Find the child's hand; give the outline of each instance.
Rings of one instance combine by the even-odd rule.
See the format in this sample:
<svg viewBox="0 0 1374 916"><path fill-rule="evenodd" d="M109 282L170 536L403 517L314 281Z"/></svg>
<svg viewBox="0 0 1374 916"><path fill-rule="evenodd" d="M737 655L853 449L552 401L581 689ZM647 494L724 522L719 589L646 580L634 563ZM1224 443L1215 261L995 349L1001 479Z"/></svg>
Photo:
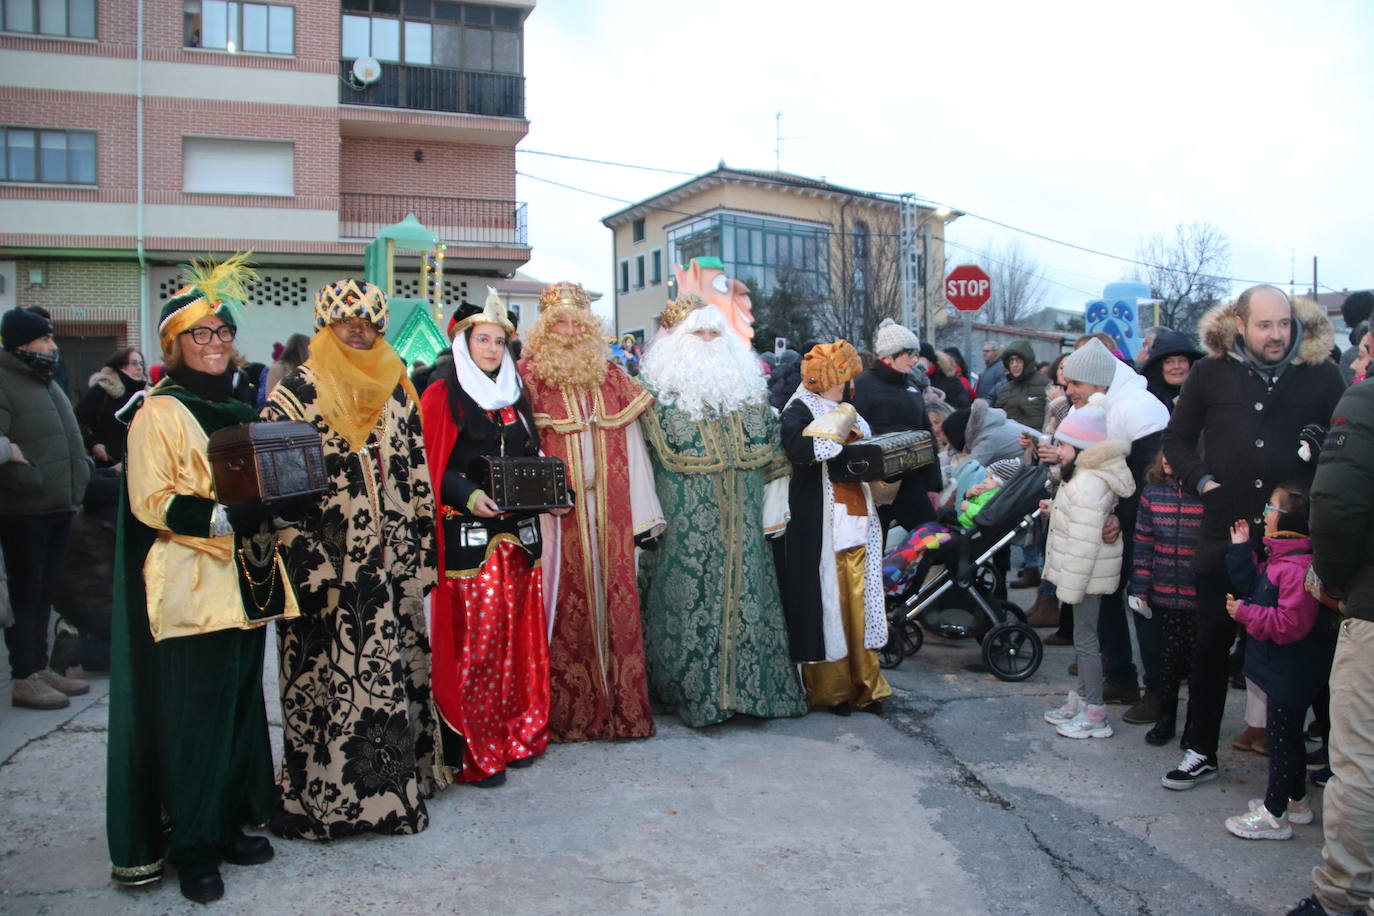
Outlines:
<svg viewBox="0 0 1374 916"><path fill-rule="evenodd" d="M966 499L961 502L960 507L960 512L965 512L969 509L970 501Z"/></svg>
<svg viewBox="0 0 1374 916"><path fill-rule="evenodd" d="M1231 542L1234 544L1243 544L1250 542L1250 534L1249 523L1245 519L1241 519L1232 524L1230 530Z"/></svg>
<svg viewBox="0 0 1374 916"><path fill-rule="evenodd" d="M1052 507L1052 501L1048 499L1043 499L1039 501L1039 508L1042 516L1047 517L1050 515Z"/></svg>
<svg viewBox="0 0 1374 916"><path fill-rule="evenodd" d="M1228 594L1226 597L1226 610L1230 618L1234 620L1237 614L1237 610L1240 603L1234 595Z"/></svg>

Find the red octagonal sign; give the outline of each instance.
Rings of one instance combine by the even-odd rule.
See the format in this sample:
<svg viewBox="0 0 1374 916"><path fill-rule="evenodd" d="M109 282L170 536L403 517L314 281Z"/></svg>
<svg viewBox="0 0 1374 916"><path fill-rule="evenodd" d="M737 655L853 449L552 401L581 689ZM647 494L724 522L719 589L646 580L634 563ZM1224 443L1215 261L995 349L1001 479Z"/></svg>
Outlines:
<svg viewBox="0 0 1374 916"><path fill-rule="evenodd" d="M946 298L956 309L964 311L976 311L987 302L991 294L991 282L987 274L977 265L960 265L949 273L945 286Z"/></svg>

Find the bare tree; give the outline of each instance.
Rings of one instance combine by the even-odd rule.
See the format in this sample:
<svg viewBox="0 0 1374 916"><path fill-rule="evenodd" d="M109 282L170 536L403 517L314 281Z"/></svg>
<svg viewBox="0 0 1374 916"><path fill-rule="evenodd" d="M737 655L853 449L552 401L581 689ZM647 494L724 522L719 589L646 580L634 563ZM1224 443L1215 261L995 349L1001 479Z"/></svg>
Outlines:
<svg viewBox="0 0 1374 916"><path fill-rule="evenodd" d="M763 294L751 292L755 329L754 346L760 351L772 351L776 338L785 338L791 348L798 349L814 335L815 315L825 304L824 292L817 289L809 274L789 265L783 265L776 270L776 282L772 290Z"/></svg>
<svg viewBox="0 0 1374 916"><path fill-rule="evenodd" d="M883 318L899 318L901 306L900 235L899 215L895 205L890 212L867 209L860 214L842 207L832 222L830 236L830 286L828 302L816 309L814 326L817 336L824 339L844 338L860 348L868 347L875 329Z"/></svg>
<svg viewBox="0 0 1374 916"><path fill-rule="evenodd" d="M981 265L991 280L991 298L983 307L981 320L996 324L1016 326L1047 305L1049 294L1047 283L1041 275L1039 262L1014 237L999 247L986 248L981 254Z"/></svg>
<svg viewBox="0 0 1374 916"><path fill-rule="evenodd" d="M1161 325L1186 333L1192 333L1202 315L1214 304L1229 295L1229 238L1220 228L1207 221L1175 225L1172 238L1158 233L1139 245L1136 258L1150 266L1136 270L1136 277L1149 284L1154 298L1161 300L1159 311Z"/></svg>

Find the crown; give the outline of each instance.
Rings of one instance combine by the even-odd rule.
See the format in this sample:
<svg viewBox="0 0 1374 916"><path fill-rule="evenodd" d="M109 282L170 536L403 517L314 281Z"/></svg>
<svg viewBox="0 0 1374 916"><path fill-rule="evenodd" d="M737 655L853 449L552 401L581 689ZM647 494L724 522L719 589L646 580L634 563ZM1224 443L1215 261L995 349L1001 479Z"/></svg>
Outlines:
<svg viewBox="0 0 1374 916"><path fill-rule="evenodd" d="M540 295L540 304L541 310L561 305L571 306L590 310L590 298L581 284L562 282L546 286Z"/></svg>
<svg viewBox="0 0 1374 916"><path fill-rule="evenodd" d="M697 309L706 307L707 303L697 293L686 293L666 305L659 317L659 327L665 330L671 329L684 319L689 313Z"/></svg>

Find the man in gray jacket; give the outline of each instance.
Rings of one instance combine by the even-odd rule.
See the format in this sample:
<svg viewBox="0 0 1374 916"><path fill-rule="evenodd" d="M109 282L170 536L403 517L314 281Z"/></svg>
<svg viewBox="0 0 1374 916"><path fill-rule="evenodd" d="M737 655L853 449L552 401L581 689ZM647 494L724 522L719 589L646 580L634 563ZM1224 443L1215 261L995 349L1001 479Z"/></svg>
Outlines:
<svg viewBox="0 0 1374 916"><path fill-rule="evenodd" d="M92 469L70 401L52 379L58 364L52 326L45 317L18 307L0 317L0 456L0 548L3 552L14 623L4 631L12 678L12 704L17 707L55 709L69 705L68 697L89 691L86 681L65 677L50 669L47 642L52 587L61 570L67 537Z"/></svg>

